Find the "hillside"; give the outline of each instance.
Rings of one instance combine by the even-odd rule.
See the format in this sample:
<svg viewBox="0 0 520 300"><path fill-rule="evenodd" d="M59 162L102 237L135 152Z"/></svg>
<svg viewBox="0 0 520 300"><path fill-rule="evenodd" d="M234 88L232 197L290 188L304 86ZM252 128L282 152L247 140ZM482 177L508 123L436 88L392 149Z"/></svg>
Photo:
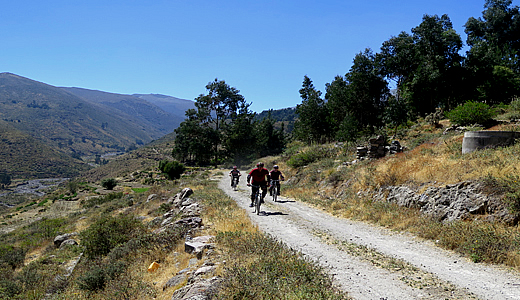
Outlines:
<svg viewBox="0 0 520 300"><path fill-rule="evenodd" d="M282 279L298 280L303 272L313 278L323 273L310 258L314 258L339 281L336 285L358 299L384 298L415 299L426 293L433 299L473 299L475 294L484 299L507 299L515 291L516 277L508 275L519 270L518 227L502 222L490 222L491 211L507 192L507 187L517 188L516 180L520 175L517 169L520 145L479 151L465 155L461 155L462 131L443 132L450 125L448 120L441 120L442 129L423 122L400 130L397 138L408 150L379 159L355 161L356 144L339 143L308 146L295 141L279 156L261 158L268 168L277 163L286 177L279 202L275 203L269 198L262 207L263 214L251 216L248 190L243 179L238 192L230 189L226 171L190 167L180 180L169 181L157 171L158 161L170 158L171 141L158 139L152 144L123 155L87 173L39 200L5 209L0 230L10 234L0 235L0 244L8 254L1 258L18 267L5 272L13 277L7 281L20 288L3 291L14 294L54 292L75 299L112 299L125 284L128 298L143 299L150 295L159 299L172 299L173 292L185 290L205 277L201 276L174 284L169 281L178 278L186 280L183 271L216 266L218 275L227 282L219 292L225 295L244 292L262 293L271 299L298 292L301 282L287 285ZM392 187L407 187L428 195L429 188L439 189L439 194L450 195L449 188L459 196L476 192L488 197L487 210L476 210L467 218L446 222L439 218L429 216L418 207L398 205L385 198ZM24 285L26 279L17 275L31 268L41 274L62 274L64 268L83 251L103 242L104 237L113 231L106 229L119 224L136 228L125 242L100 254L99 260L81 259L69 280L59 286L48 280L39 285ZM176 225L188 220L203 220L199 228L189 227L190 236L216 235L215 244L201 257L185 252L183 242L187 233ZM83 232L78 236L69 237L81 243L59 248L52 243L55 236L71 232ZM329 280L319 288L305 289L306 299L316 299L316 293L336 293ZM103 286L88 285L88 278L99 278L99 272L113 272L122 275L103 279ZM112 177L119 181L114 191L102 189L100 181ZM175 194L187 186L195 191L188 201L181 201ZM483 182L485 188L473 191L466 182ZM507 265L512 271L506 274L495 269L491 264ZM161 265L156 272L147 272L146 267L155 260ZM258 229L268 232L276 242L260 237ZM518 125L512 124L490 128L497 130L510 130ZM299 250L306 254L305 264L295 258L301 255ZM326 299L350 299L343 294ZM456 276L460 269L473 276ZM501 288L489 289L489 284L499 284ZM252 167L242 166L243 175ZM21 255L31 259L13 260ZM402 236L394 231L406 231ZM221 189L230 195L222 195Z"/></svg>
<svg viewBox="0 0 520 300"><path fill-rule="evenodd" d="M127 95L110 93L99 91L71 87L62 89L87 101L110 107L124 114L135 117L148 126L156 129L163 134L171 133L184 119L184 111L182 107L176 107L168 111L159 105L157 105L145 98L133 95ZM177 98L170 97L176 100Z"/></svg>
<svg viewBox="0 0 520 300"><path fill-rule="evenodd" d="M69 93L59 88L8 73L1 73L0 78L0 119L10 123L13 127L30 135L48 145L69 154L85 155L123 150L133 145L142 145L163 135L160 130L142 122L137 118L120 112L107 106L95 105Z"/></svg>
<svg viewBox="0 0 520 300"><path fill-rule="evenodd" d="M80 172L88 170L90 167L84 162L56 150L27 134L16 129L10 124L0 119L0 169L14 178L44 178L71 177L79 175Z"/></svg>

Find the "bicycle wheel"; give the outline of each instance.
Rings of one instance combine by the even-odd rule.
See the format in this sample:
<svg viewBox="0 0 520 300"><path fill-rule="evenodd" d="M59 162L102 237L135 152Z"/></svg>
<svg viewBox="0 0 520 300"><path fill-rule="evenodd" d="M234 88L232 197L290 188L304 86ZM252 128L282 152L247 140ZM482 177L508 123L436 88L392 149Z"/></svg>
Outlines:
<svg viewBox="0 0 520 300"><path fill-rule="evenodd" d="M233 182L232 187L235 192L237 189L237 180L235 179L233 179Z"/></svg>
<svg viewBox="0 0 520 300"><path fill-rule="evenodd" d="M276 202L277 202L277 196L278 192L276 184L273 186L272 193L273 201Z"/></svg>
<svg viewBox="0 0 520 300"><path fill-rule="evenodd" d="M259 192L257 192L256 199L255 207L257 215L259 215L260 211L261 201L261 193Z"/></svg>

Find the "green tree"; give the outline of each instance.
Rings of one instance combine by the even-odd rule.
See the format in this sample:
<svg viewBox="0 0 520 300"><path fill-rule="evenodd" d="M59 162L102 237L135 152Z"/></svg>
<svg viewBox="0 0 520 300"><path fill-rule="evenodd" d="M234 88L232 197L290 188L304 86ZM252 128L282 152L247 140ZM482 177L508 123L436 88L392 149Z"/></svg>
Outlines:
<svg viewBox="0 0 520 300"><path fill-rule="evenodd" d="M222 80L216 79L206 85L207 94L202 94L197 97L195 103L197 110L192 109L186 112L187 119L175 130L176 136L174 149L172 153L175 157L184 162L188 161L200 165L204 165L212 163L221 163L227 158L225 155L231 142L224 140L229 137L235 137L238 135L228 134L230 127L235 129L234 122L238 122L242 124L245 119L248 119L250 114L249 108L250 104L246 102L244 97L239 94L239 90L228 85Z"/></svg>
<svg viewBox="0 0 520 300"><path fill-rule="evenodd" d="M418 114L425 115L434 111L439 106L450 108L459 97L461 86L461 75L462 69L461 65L462 57L458 54L462 47L462 41L460 37L453 28L452 22L447 15L438 16L424 15L420 25L412 29L413 37L416 49L416 54L417 66L413 73L413 77L409 83L409 90L411 97L411 101Z"/></svg>
<svg viewBox="0 0 520 300"><path fill-rule="evenodd" d="M101 186L108 190L112 190L116 185L117 187L117 180L113 178L109 178L101 181Z"/></svg>
<svg viewBox="0 0 520 300"><path fill-rule="evenodd" d="M315 88L311 80L308 76L304 76L302 87L299 92L302 99L302 103L297 105L296 112L298 119L295 123L294 131L293 133L296 138L309 144L315 142L322 143L329 139L331 133L329 123L327 122L329 113L324 101L321 97L321 92Z"/></svg>
<svg viewBox="0 0 520 300"><path fill-rule="evenodd" d="M227 157L236 165L240 165L248 162L252 159L256 158L257 154L257 141L255 133L255 127L257 123L254 119L254 113L245 112L240 114L231 122L226 123L223 127L223 138L222 145L226 152Z"/></svg>
<svg viewBox="0 0 520 300"><path fill-rule="evenodd" d="M169 179L179 179L186 169L186 167L182 164L177 161L161 160L158 167L163 173L167 175Z"/></svg>
<svg viewBox="0 0 520 300"><path fill-rule="evenodd" d="M481 100L491 104L496 104L502 102L509 103L514 96L520 94L519 87L517 83L520 77L520 12L518 6L512 6L512 0L486 0L482 18L470 18L465 25L465 31L468 37L467 44L471 47L467 55L467 66L474 75L471 79L478 96Z"/></svg>
<svg viewBox="0 0 520 300"><path fill-rule="evenodd" d="M11 176L6 173L0 173L0 188L3 189L7 186L11 184Z"/></svg>
<svg viewBox="0 0 520 300"><path fill-rule="evenodd" d="M389 96L388 84L381 75L375 60L375 56L370 49L365 49L365 51L357 54L353 60L353 64L349 72L344 76L347 83L347 100L345 104L347 109L356 118L361 130L364 128L378 127L382 124L381 119L381 114Z"/></svg>
<svg viewBox="0 0 520 300"><path fill-rule="evenodd" d="M257 148L259 152L259 157L274 155L281 153L285 149L286 141L286 136L284 132L284 127L283 122L280 129L275 129L275 122L269 113L268 116L256 124L255 129L255 135L257 143L258 143Z"/></svg>
<svg viewBox="0 0 520 300"><path fill-rule="evenodd" d="M175 144L172 154L173 156L181 161L201 165L205 165L210 163L217 156L218 146L220 143L220 135L218 131L208 124L203 122L207 117L208 111L203 109L196 110L194 109L190 109L186 111L186 118L174 132L176 133Z"/></svg>
<svg viewBox="0 0 520 300"><path fill-rule="evenodd" d="M394 81L396 88L396 101L401 104L402 100L402 95L405 84L412 78L415 68L417 68L417 62L415 59L416 53L416 49L412 35L402 31L398 36L392 37L387 41L383 42L380 53L376 54L376 59L382 75L390 80Z"/></svg>
<svg viewBox="0 0 520 300"><path fill-rule="evenodd" d="M214 81L206 84L207 95L202 94L197 97L195 105L199 111L204 110L208 112L203 120L204 121L213 124L215 129L219 131L222 121L228 118L232 119L236 118L238 114L248 110L250 104L246 103L245 98L241 95L239 90L226 84L224 80L215 79Z"/></svg>

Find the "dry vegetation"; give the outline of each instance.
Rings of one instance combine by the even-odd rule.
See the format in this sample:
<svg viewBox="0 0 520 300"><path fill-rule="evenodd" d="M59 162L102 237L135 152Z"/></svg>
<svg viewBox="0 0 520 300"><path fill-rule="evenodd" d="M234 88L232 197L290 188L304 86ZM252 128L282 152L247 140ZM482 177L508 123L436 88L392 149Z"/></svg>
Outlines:
<svg viewBox="0 0 520 300"><path fill-rule="evenodd" d="M153 219L163 214L171 208L164 202L187 185L195 191L192 197L203 204L204 229L196 232L197 235L216 235L218 265L217 274L226 278L216 298L279 299L344 299L348 297L332 287L332 279L317 266L277 241L260 233L251 223L245 211L239 208L233 200L223 194L210 179L211 171L191 169L180 181L169 181L153 170L146 170L119 178L119 185L112 191L108 191L95 184L80 183L78 191L73 195L64 187L40 200L33 205L25 206L20 213L8 212L12 231L0 236L0 266L5 277L0 281L0 299L151 299L170 299L173 292L185 284L163 290L164 284L182 269L203 265L204 259L195 261L193 255L184 252L184 239L188 228L179 228L159 235L150 233L159 226ZM52 241L58 234L78 232L77 238L81 246L68 246L64 249L56 249ZM68 215L54 214L55 208L64 203L73 203L78 206L75 211L67 209ZM65 267L79 257L81 252L82 257L73 274L67 278L63 276L66 272ZM113 235L117 231L118 243L106 248L100 237ZM155 260L161 265L156 272L148 273L146 268ZM149 194L157 194L157 200L146 202ZM145 184L151 177L154 184ZM33 221L22 222L22 218Z"/></svg>
<svg viewBox="0 0 520 300"><path fill-rule="evenodd" d="M377 160L360 162L351 166L344 166L342 163L354 160L354 147L333 145L311 146L292 152L290 148L283 156L267 158L267 164L277 163L290 179L281 189L285 195L307 202L324 209L335 215L375 223L392 229L408 231L421 237L433 240L440 246L460 252L476 262L484 262L504 264L520 271L520 229L518 225L512 226L499 223L488 223L477 220L452 222L448 224L440 223L421 214L418 210L405 208L390 203L374 201L362 191L375 191L382 187L406 184L423 190L430 186L441 186L469 180L475 180L485 182L491 192L501 193L505 201L510 201L513 213L518 213L519 196L516 192L520 186L520 145L477 151L462 156L461 151L463 133L442 134L443 130L423 123L405 132L401 132L400 143L412 150ZM310 157L313 151L318 158L303 166L290 167L292 157L306 153L304 157ZM517 125L500 125L490 130L518 130ZM446 120L442 122L445 126L449 124Z"/></svg>

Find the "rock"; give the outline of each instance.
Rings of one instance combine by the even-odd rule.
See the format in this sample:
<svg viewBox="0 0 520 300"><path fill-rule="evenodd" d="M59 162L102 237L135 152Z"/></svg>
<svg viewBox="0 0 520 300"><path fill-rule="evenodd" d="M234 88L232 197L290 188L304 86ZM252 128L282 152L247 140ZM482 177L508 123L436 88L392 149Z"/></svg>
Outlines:
<svg viewBox="0 0 520 300"><path fill-rule="evenodd" d="M67 240L73 236L77 235L77 233L70 233L61 235L55 237L54 242L54 244L58 249L62 243Z"/></svg>
<svg viewBox="0 0 520 300"><path fill-rule="evenodd" d="M210 299L210 296L215 293L221 281L220 277L211 277L213 278L199 280L178 290L173 293L171 300L203 300Z"/></svg>
<svg viewBox="0 0 520 300"><path fill-rule="evenodd" d="M169 217L165 219L164 219L161 224L161 227L164 227L172 223L173 219L173 217Z"/></svg>
<svg viewBox="0 0 520 300"><path fill-rule="evenodd" d="M162 289L163 291L171 287L175 287L184 282L187 280L187 274L185 273L183 274L179 274L171 278L163 285Z"/></svg>
<svg viewBox="0 0 520 300"><path fill-rule="evenodd" d="M189 241L185 241L185 252L190 253L196 255L199 260L200 258L201 260L204 249L209 249L213 247L214 247L212 243L209 242L212 237L213 239L213 236L199 236L201 237L196 237Z"/></svg>
<svg viewBox="0 0 520 300"><path fill-rule="evenodd" d="M156 199L158 195L156 194L150 194L147 198L146 203L147 203Z"/></svg>
<svg viewBox="0 0 520 300"><path fill-rule="evenodd" d="M194 276L197 276L209 273L215 271L216 267L217 266L205 266L198 269L194 272Z"/></svg>
<svg viewBox="0 0 520 300"><path fill-rule="evenodd" d="M420 209L420 211L437 219L444 222L450 222L461 219L468 219L474 216L480 215L496 221L499 220L508 224L516 224L518 217L511 215L506 207L499 198L482 194L480 191L482 188L479 182L466 181L441 187L432 186L426 189L423 193L419 193L416 189L406 186L391 186L383 188L373 194L373 199L380 201L387 201L395 203L401 206Z"/></svg>
<svg viewBox="0 0 520 300"><path fill-rule="evenodd" d="M192 228L197 228L201 226L202 226L202 219L199 217L187 217L189 218L184 218L175 222L175 224L180 225L184 225L188 226Z"/></svg>
<svg viewBox="0 0 520 300"><path fill-rule="evenodd" d="M195 216L199 216L201 213L201 208L198 203L194 203L188 206L185 206L181 208L181 212L183 212L184 216L189 217Z"/></svg>
<svg viewBox="0 0 520 300"><path fill-rule="evenodd" d="M73 239L68 239L64 241L63 241L59 247L59 249L61 249L67 246L68 245L78 245L78 242Z"/></svg>

